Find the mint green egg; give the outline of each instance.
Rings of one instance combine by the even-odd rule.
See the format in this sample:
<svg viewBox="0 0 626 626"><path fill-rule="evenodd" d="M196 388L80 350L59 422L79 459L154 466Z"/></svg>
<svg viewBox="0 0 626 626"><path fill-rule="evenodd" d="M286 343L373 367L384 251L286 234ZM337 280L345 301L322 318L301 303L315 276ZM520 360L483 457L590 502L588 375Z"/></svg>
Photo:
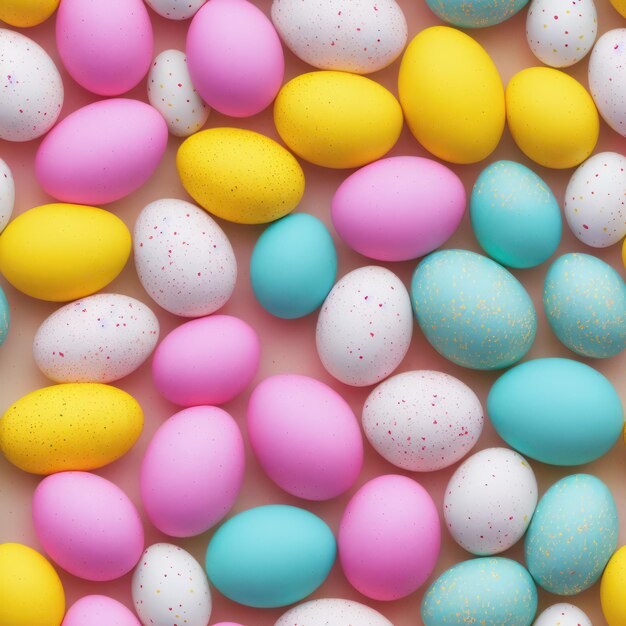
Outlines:
<svg viewBox="0 0 626 626"><path fill-rule="evenodd" d="M2 345L6 339L8 333L10 322L10 312L9 305L4 292L0 286L0 345Z"/></svg>

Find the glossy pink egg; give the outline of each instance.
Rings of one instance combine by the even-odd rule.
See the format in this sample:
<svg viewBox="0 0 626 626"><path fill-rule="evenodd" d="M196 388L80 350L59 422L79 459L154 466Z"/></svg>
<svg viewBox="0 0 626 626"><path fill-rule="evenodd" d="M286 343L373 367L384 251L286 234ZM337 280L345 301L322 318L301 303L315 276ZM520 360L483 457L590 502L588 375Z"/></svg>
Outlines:
<svg viewBox="0 0 626 626"><path fill-rule="evenodd" d="M89 595L83 597L75 602L67 612L61 626L142 626L136 616L125 606L113 598L101 595Z"/></svg>

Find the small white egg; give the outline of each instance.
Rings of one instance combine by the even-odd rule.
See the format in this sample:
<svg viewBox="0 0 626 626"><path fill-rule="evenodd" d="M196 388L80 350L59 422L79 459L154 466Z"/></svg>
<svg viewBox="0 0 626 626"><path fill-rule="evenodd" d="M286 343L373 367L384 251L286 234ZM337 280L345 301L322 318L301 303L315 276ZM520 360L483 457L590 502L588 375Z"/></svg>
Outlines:
<svg viewBox="0 0 626 626"><path fill-rule="evenodd" d="M558 603L547 608L537 617L532 626L592 626L592 623L588 616L579 608L569 603Z"/></svg>
<svg viewBox="0 0 626 626"><path fill-rule="evenodd" d="M0 233L2 232L10 220L14 208L15 196L15 186L13 176L11 171L7 164L4 160L0 159Z"/></svg>
<svg viewBox="0 0 626 626"><path fill-rule="evenodd" d="M207 0L145 0L147 5L155 11L159 15L165 18L178 21L186 20L194 16L197 11L204 5Z"/></svg>
<svg viewBox="0 0 626 626"><path fill-rule="evenodd" d="M274 626L394 626L391 622L378 612L369 607L354 601L341 599L316 599L293 607L278 619Z"/></svg>

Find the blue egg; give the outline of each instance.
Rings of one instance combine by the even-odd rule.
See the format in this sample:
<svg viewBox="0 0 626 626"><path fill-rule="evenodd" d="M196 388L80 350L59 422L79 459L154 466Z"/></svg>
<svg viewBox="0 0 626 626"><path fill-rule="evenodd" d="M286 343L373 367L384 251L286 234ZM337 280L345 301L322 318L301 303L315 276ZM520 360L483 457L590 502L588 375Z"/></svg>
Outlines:
<svg viewBox="0 0 626 626"><path fill-rule="evenodd" d="M614 356L623 351L626 346L626 285L620 275L609 265L596 257L587 254L571 253L559 257L551 266L545 279L543 300L546 316L553 331L560 341L568 348L579 355L596 358L606 358Z"/></svg>
<svg viewBox="0 0 626 626"><path fill-rule="evenodd" d="M320 220L308 214L301 213L289 215L271 224L258 239L252 254L250 266L251 281L254 293L260 304L270 313L280 318L291 319L302 317L311 313L320 306L332 288L337 272L337 256L332 238L328 230Z"/></svg>
<svg viewBox="0 0 626 626"><path fill-rule="evenodd" d="M9 305L4 292L0 286L0 346L5 341L8 333L10 322L10 312Z"/></svg>
<svg viewBox="0 0 626 626"><path fill-rule="evenodd" d="M465 0L426 0L428 6L441 20L462 28L481 28L498 24L512 17L526 5L529 0L474 0L470 3Z"/></svg>
<svg viewBox="0 0 626 626"><path fill-rule="evenodd" d="M507 270L487 257L466 250L443 250L428 255L417 267L414 273L411 287L413 306L419 326L432 346L441 354L456 364L473 369L488 370L507 367L522 358L534 341L536 330L536 313L531 299L521 283Z"/></svg>
<svg viewBox="0 0 626 626"><path fill-rule="evenodd" d="M471 223L478 241L487 254L500 263L513 268L529 268L541 264L554 254L561 240L562 222L559 205L549 186L531 170L523 165L509 161L499 161L490 165L481 172L475 184L471 195L470 206Z"/></svg>
<svg viewBox="0 0 626 626"><path fill-rule="evenodd" d="M591 462L608 452L623 431L624 415L619 395L609 380L590 366L573 360L558 358L544 358L526 362L513 368L501 376L492 387L487 397L487 412L496 431L505 442L522 454L548 464L570 466Z"/></svg>
<svg viewBox="0 0 626 626"><path fill-rule="evenodd" d="M608 487L596 477L586 474L576 474L561 479L551 487L540 500L527 532L525 540L525 553L527 566L538 585L552 593L560 595L573 595L584 591L598 580L610 558L617 548L618 534L618 514L613 497Z"/></svg>
<svg viewBox="0 0 626 626"><path fill-rule="evenodd" d="M233 517L220 527L209 543L206 556L206 570L211 583L228 598L243 605L261 608L280 607L300 601L319 587L328 575L336 557L336 542L331 530L319 517L301 508L283 505L267 505L247 510Z"/></svg>

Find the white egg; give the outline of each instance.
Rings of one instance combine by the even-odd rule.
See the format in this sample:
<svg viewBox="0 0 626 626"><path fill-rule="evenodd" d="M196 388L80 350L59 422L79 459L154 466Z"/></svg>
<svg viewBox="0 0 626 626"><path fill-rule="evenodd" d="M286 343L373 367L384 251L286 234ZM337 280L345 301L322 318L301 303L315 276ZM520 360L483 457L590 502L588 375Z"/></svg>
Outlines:
<svg viewBox="0 0 626 626"><path fill-rule="evenodd" d="M621 241L626 234L626 156L613 152L603 152L592 156L576 169L567 186L565 194L564 211L568 225L578 239L591 247L602 248L610 246Z"/></svg>
<svg viewBox="0 0 626 626"><path fill-rule="evenodd" d="M132 577L132 598L135 610L143 626L207 626L212 608L212 603L209 585L204 569L189 553L176 545L165 543L159 543L151 546L145 550Z"/></svg>
<svg viewBox="0 0 626 626"><path fill-rule="evenodd" d="M173 136L186 137L200 130L209 117L210 109L199 96L191 81L184 52L176 50L166 50L157 56L153 62L148 76L147 85L148 98L151 105L159 111L167 123L169 131Z"/></svg>
<svg viewBox="0 0 626 626"><path fill-rule="evenodd" d="M592 626L592 623L588 616L579 608L569 603L559 603L546 608L536 619L533 626Z"/></svg>
<svg viewBox="0 0 626 626"><path fill-rule="evenodd" d="M97 294L65 305L52 314L41 325L34 336L33 351L35 361L40 370L50 379L59 383L82 382L108 383L126 376L141 366L155 348L159 335L159 323L153 312L143 303L133 298L118 294Z"/></svg>
<svg viewBox="0 0 626 626"><path fill-rule="evenodd" d="M529 45L534 55L545 64L554 67L568 67L578 62L591 50L597 34L597 14L595 5L593 0L532 0L528 11L526 23L526 34Z"/></svg>
<svg viewBox="0 0 626 626"><path fill-rule="evenodd" d="M278 619L274 626L394 626L391 622L378 612L371 608L354 601L341 599L318 599L296 606L288 611Z"/></svg>
<svg viewBox="0 0 626 626"><path fill-rule="evenodd" d="M227 302L233 291L237 276L237 262L230 242L220 227L205 211L190 203L176 199L162 199L148 204L139 214L134 230L134 258L139 279L147 293L163 308L173 314L185 317L200 317L215 312Z"/></svg>
<svg viewBox="0 0 626 626"><path fill-rule="evenodd" d="M590 92L601 115L607 124L620 135L626 137L626 28L610 30L600 37L594 47L589 62L588 75Z"/></svg>
<svg viewBox="0 0 626 626"><path fill-rule="evenodd" d="M7 29L0 29L0 139L17 142L30 141L46 133L55 123L61 111L64 95L63 84L59 73L54 63L43 48L24 35Z"/></svg>
<svg viewBox="0 0 626 626"><path fill-rule="evenodd" d="M396 275L386 268L375 266L366 266L350 272L335 284L323 304L317 321L316 340L318 354L326 370L340 381L353 386L365 386L377 383L391 374L403 359L411 342L413 322L410 298L404 285Z"/></svg>
<svg viewBox="0 0 626 626"><path fill-rule="evenodd" d="M374 2L346 2L342 0L273 0L271 11L272 20L283 41L294 54L307 63L321 69L346 71L361 74L377 71L389 65L400 55L407 41L407 23L401 8L395 0L378 0Z"/></svg>
<svg viewBox="0 0 626 626"><path fill-rule="evenodd" d="M15 186L12 172L4 160L0 159L0 233L2 232L10 220L13 211L15 199Z"/></svg>
<svg viewBox="0 0 626 626"><path fill-rule="evenodd" d="M180 21L188 19L194 16L195 14L207 0L145 0L146 4L154 10L158 14L168 19Z"/></svg>
<svg viewBox="0 0 626 626"><path fill-rule="evenodd" d="M455 541L466 550L477 555L493 555L505 551L521 539L528 527L537 504L538 490L534 473L527 461L518 453L506 448L489 448L476 453L462 463L452 476L446 488L444 499L444 515L445 523Z"/></svg>
<svg viewBox="0 0 626 626"><path fill-rule="evenodd" d="M362 417L364 431L373 448L383 457L395 466L411 471L435 471L449 466L464 457L476 444L482 431L484 418L481 403L472 390L459 380L447 374L434 371L422 370L402 373L389 378L374 389L365 401Z"/></svg>

